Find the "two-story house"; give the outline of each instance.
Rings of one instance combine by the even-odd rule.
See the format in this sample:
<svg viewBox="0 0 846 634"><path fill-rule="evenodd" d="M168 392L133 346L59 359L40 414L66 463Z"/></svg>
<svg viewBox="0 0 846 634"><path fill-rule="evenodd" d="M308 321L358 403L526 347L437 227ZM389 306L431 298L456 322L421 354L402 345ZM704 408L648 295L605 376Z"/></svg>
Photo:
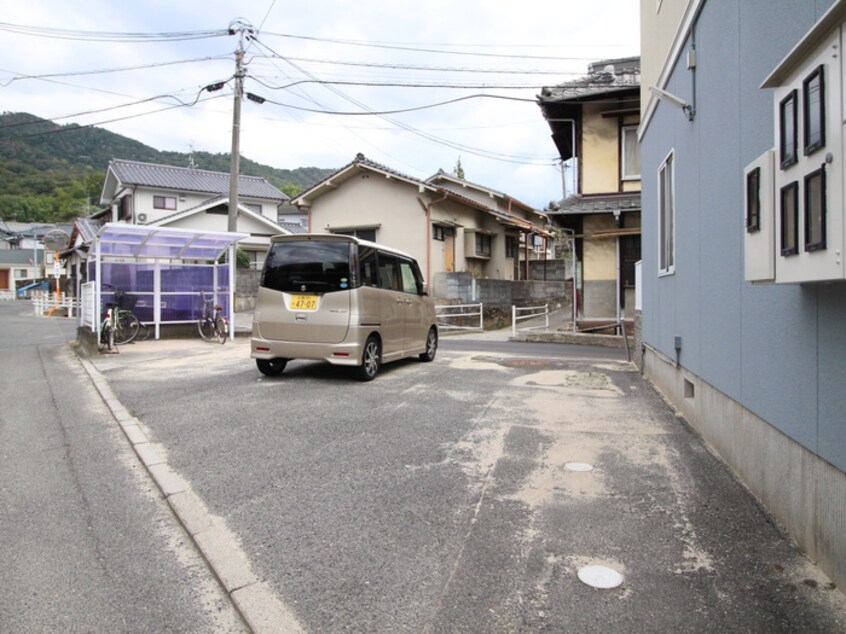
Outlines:
<svg viewBox="0 0 846 634"><path fill-rule="evenodd" d="M230 173L114 159L109 163L100 200L107 208L95 216L101 220L149 226L212 231L227 231L228 225ZM263 178L241 175L238 180L238 208L237 231L250 235L240 241L238 247L249 255L252 267L261 268L271 235L291 232L278 223L278 209L290 198Z"/></svg>
<svg viewBox="0 0 846 634"><path fill-rule="evenodd" d="M0 221L0 298L14 298L18 288L54 276L56 263L60 261L55 252L45 247L45 240L52 234L69 235L73 225L44 225L40 224Z"/></svg>
<svg viewBox="0 0 846 634"><path fill-rule="evenodd" d="M549 126L565 172L563 200L550 205L546 212L555 223L576 239L576 251L580 270L578 274L577 311L581 325L605 322L616 323L634 316L635 264L640 258L641 169L637 131L640 120L640 59L636 57L590 63L588 75L580 79L543 89L537 101Z"/></svg>
<svg viewBox="0 0 846 634"><path fill-rule="evenodd" d="M347 234L382 243L407 252L419 261L426 281L430 282L435 274L443 272L472 272L476 277L505 280L525 279L525 258L545 257L547 240L551 237L544 214L503 194L439 172L427 181L416 179L374 162L359 154L352 162L292 200L295 205L309 212L309 231Z"/></svg>
<svg viewBox="0 0 846 634"><path fill-rule="evenodd" d="M688 0L681 2L640 1L643 50L641 144L644 181L643 193L642 328L644 375L657 386L800 545L841 588L846 584L846 207L844 48L846 44L846 0L776 3L766 0Z"/></svg>

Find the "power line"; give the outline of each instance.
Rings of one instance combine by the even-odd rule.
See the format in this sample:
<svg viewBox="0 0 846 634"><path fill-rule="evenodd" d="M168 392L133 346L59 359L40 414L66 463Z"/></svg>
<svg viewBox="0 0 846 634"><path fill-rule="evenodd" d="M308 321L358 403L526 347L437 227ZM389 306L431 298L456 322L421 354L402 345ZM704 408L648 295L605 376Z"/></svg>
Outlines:
<svg viewBox="0 0 846 634"><path fill-rule="evenodd" d="M395 63L359 62L340 60L331 60L315 58L295 57L283 57L273 51L273 55L287 62L295 61L346 66L376 68L395 70L408 70L432 72L449 72L483 74L537 75L554 75L559 76L563 73L559 70L532 70L485 68L452 67L444 66L425 66Z"/></svg>
<svg viewBox="0 0 846 634"><path fill-rule="evenodd" d="M502 84L481 82L477 83L414 82L392 81L364 81L342 80L314 79L309 78L292 81L284 85L274 85L267 82L260 76L250 75L250 78L272 90L285 90L302 84L335 85L370 87L445 89L475 89L522 90L533 89L540 90L546 85L537 83L515 84Z"/></svg>
<svg viewBox="0 0 846 634"><path fill-rule="evenodd" d="M61 73L54 73L34 75L27 75L16 72L17 76L4 83L0 83L0 87L7 87L15 81L30 79L46 79L62 77L84 76L91 75L105 74L128 71L142 70L177 65L216 60L229 59L229 55L225 56L219 56L198 58L155 63L143 65L132 66L79 71L72 71Z"/></svg>
<svg viewBox="0 0 846 634"><path fill-rule="evenodd" d="M487 94L476 94L414 107L382 111L369 110L365 111L338 111L322 110L286 104L269 99L262 98L264 101L289 108L320 114L328 114L338 116L379 116L397 114L419 111L439 107L472 99L487 98L536 103L534 99L529 99Z"/></svg>
<svg viewBox="0 0 846 634"><path fill-rule="evenodd" d="M56 39L108 42L146 42L183 41L205 39L230 35L227 29L219 30L168 32L150 33L128 32L107 32L48 28L14 24L0 22L0 30L23 35Z"/></svg>
<svg viewBox="0 0 846 634"><path fill-rule="evenodd" d="M421 48L417 46L405 45L398 43L379 43L354 40L326 38L269 32L264 31L261 35L268 35L292 39L339 44L361 47L429 53L451 55L496 58L540 60L555 61L594 61L592 57L553 56L525 55L498 53L490 53L450 50L442 50L431 48ZM439 44L426 44L422 46L486 46L503 48L509 46L500 44L496 45L461 45Z"/></svg>
<svg viewBox="0 0 846 634"><path fill-rule="evenodd" d="M327 84L328 89L343 99L381 118L397 127L434 143L482 157L511 163L524 164L552 163L557 159L550 156L541 157L525 155L516 155L496 152L466 145L444 139L418 129L410 125L373 110L364 104ZM290 58L284 57L256 38L256 43L264 49L272 53L276 57L286 62L300 72L309 77L316 78L293 62Z"/></svg>
<svg viewBox="0 0 846 634"><path fill-rule="evenodd" d="M202 103L212 100L221 98L223 95L216 95L203 99L199 98L203 91L201 90L196 100L192 103L181 103L150 111L91 123L82 125L68 126L52 130L34 134L27 136L42 136L61 133L99 126L146 116L179 108L192 107L198 103Z"/></svg>

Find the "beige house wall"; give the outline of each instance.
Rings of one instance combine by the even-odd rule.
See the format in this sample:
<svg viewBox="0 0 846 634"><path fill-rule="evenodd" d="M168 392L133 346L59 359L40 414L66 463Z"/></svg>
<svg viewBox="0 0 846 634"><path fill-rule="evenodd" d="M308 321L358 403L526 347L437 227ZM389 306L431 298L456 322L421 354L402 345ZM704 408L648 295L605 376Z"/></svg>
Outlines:
<svg viewBox="0 0 846 634"><path fill-rule="evenodd" d="M448 249L454 249L454 264L452 270L456 272L472 272L476 277L509 280L514 279L514 258L506 257L506 228L489 213L454 200L443 200L443 195L401 180L363 171L310 201L309 226L311 232L335 232L360 228L375 228L376 241L408 253L418 261L427 283L435 274L447 271ZM491 234L491 254L489 258L475 258L475 229ZM454 238L437 241L432 235L431 223L454 228ZM494 200L486 196L483 204L494 206ZM426 212L427 205L430 211L428 219Z"/></svg>
<svg viewBox="0 0 846 634"><path fill-rule="evenodd" d="M619 190L619 129L618 120L612 117L603 118L600 113L608 107L603 104L585 104L583 110L582 155L581 165L582 193L587 195L602 193L615 192Z"/></svg>
<svg viewBox="0 0 846 634"><path fill-rule="evenodd" d="M376 228L376 241L407 253L417 259L424 270L426 259L426 242L431 238L425 212L417 199L421 194L416 187L405 182L364 171L343 182L337 189L324 193L313 201L309 213L310 231L315 232L330 232L353 228Z"/></svg>
<svg viewBox="0 0 846 634"><path fill-rule="evenodd" d="M617 253L616 238L590 238L594 232L602 230L610 230L615 228L615 222L612 214L605 215L593 215L585 216L583 222L583 230L587 238L584 242L583 253L583 275L585 281L608 280L615 281L617 277L616 265L617 259Z"/></svg>

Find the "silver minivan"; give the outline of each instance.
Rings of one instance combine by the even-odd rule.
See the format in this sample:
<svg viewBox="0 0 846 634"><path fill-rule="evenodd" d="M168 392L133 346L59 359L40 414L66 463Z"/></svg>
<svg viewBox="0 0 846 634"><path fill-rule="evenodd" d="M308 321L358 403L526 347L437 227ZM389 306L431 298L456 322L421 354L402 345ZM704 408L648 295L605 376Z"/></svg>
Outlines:
<svg viewBox="0 0 846 634"><path fill-rule="evenodd" d="M349 236L332 234L295 234L273 236L264 265L256 301L251 340L251 355L262 373L269 376L281 373L291 359L313 359L356 368L357 377L366 382L376 377L382 363L417 355L423 361L434 361L438 344L438 333L433 300L428 296L418 264L412 257L395 249Z"/></svg>

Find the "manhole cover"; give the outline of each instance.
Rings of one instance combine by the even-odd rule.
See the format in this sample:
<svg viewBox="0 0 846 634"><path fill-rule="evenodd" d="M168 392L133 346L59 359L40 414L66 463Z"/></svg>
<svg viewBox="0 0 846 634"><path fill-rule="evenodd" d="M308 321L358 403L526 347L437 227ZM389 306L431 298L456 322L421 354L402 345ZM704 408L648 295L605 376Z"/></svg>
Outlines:
<svg viewBox="0 0 846 634"><path fill-rule="evenodd" d="M569 462L564 465L565 469L569 471L580 472L589 472L593 470L593 466L589 464L585 463L577 462Z"/></svg>
<svg viewBox="0 0 846 634"><path fill-rule="evenodd" d="M623 582L623 575L611 568L599 565L590 565L581 568L578 572L578 578L585 584L598 589L612 589L620 586Z"/></svg>

